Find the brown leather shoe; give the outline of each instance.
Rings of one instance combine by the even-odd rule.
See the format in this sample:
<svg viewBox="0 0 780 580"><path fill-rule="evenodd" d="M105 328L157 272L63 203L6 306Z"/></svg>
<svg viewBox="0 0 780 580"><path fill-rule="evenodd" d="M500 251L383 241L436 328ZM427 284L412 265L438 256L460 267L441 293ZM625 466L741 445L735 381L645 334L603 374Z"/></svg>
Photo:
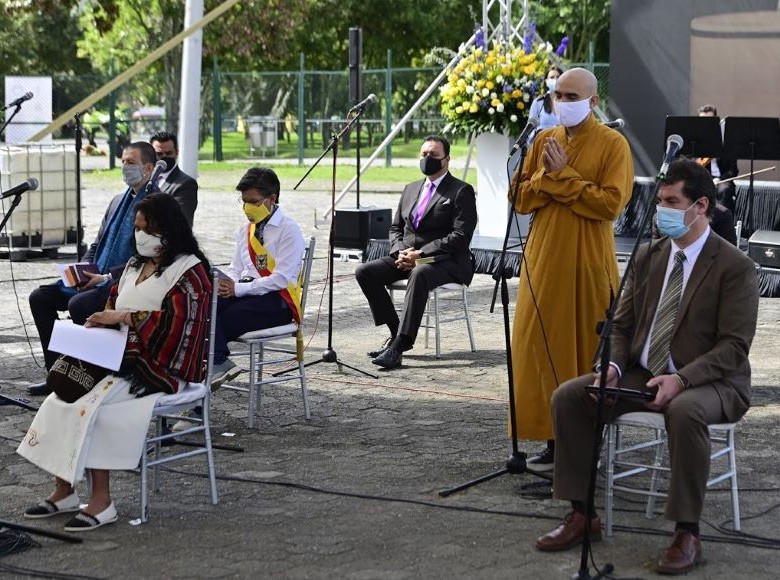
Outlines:
<svg viewBox="0 0 780 580"><path fill-rule="evenodd" d="M551 532L538 538L536 542L537 549L541 551L563 551L582 543L585 530L586 520L584 513L572 511L565 518L562 524L557 528ZM594 517L590 523L590 542L596 542L601 540L601 522L599 517Z"/></svg>
<svg viewBox="0 0 780 580"><path fill-rule="evenodd" d="M693 569L697 564L701 562L702 552L701 542L699 538L693 535L690 531L682 529L676 529L670 544L657 564L656 571L661 574L668 574L673 575L686 573Z"/></svg>

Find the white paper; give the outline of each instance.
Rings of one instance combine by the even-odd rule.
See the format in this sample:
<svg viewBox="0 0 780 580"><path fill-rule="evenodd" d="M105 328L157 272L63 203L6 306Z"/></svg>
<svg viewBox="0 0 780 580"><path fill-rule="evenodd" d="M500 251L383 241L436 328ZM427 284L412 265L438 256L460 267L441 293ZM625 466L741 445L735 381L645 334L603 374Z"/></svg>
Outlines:
<svg viewBox="0 0 780 580"><path fill-rule="evenodd" d="M55 322L49 346L49 350L77 358L111 370L119 370L127 341L128 327L124 326L119 330L93 327L85 327L66 320L59 320Z"/></svg>

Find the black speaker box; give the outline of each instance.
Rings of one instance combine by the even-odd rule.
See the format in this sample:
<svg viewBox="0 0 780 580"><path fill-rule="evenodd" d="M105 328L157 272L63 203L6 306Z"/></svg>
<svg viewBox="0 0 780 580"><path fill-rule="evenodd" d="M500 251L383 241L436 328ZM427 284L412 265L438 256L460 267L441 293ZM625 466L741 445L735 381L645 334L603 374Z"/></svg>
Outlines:
<svg viewBox="0 0 780 580"><path fill-rule="evenodd" d="M758 230L748 239L748 255L760 266L775 268L780 268L780 231Z"/></svg>
<svg viewBox="0 0 780 580"><path fill-rule="evenodd" d="M370 239L388 239L392 215L390 208L367 207L357 208L341 208L335 210L334 219L334 247L365 250Z"/></svg>
<svg viewBox="0 0 780 580"><path fill-rule="evenodd" d="M350 104L355 104L362 100L362 77L361 73L362 59L362 28L353 27L349 29L349 94Z"/></svg>

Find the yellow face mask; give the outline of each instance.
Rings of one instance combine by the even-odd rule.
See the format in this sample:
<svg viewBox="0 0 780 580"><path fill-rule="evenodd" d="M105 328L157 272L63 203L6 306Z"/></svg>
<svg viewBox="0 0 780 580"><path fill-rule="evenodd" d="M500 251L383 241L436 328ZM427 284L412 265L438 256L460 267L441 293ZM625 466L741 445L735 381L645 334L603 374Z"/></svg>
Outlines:
<svg viewBox="0 0 780 580"><path fill-rule="evenodd" d="M259 206L248 203L243 203L243 210L249 222L256 224L261 222L268 218L271 214L271 213L264 203Z"/></svg>

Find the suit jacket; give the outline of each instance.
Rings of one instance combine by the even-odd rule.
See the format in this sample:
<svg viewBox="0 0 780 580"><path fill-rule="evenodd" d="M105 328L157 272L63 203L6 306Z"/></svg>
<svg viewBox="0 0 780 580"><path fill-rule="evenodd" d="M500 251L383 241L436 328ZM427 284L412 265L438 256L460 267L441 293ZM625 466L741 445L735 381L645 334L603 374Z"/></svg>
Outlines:
<svg viewBox="0 0 780 580"><path fill-rule="evenodd" d="M678 373L690 382L690 388L711 384L720 396L724 412L731 422L738 420L749 407L750 371L748 353L757 326L758 290L754 263L739 250L711 231L696 261L682 296L671 341L671 356ZM660 297L671 248L669 237L641 246L629 275L615 318L612 335L612 359L622 370L638 365Z"/></svg>
<svg viewBox="0 0 780 580"><path fill-rule="evenodd" d="M473 276L473 265L469 248L472 236L477 224L477 217L475 193L473 187L467 183L454 177L448 171L434 192L416 229L413 224L416 203L426 180L422 179L406 186L399 202L389 233L391 255L396 256L401 249L413 248L421 251L425 257L445 255L456 264L455 273L460 283L469 284Z"/></svg>
<svg viewBox="0 0 780 580"><path fill-rule="evenodd" d="M183 212L189 223L190 227L193 225L194 215L197 205L197 201L198 185L196 180L185 173L176 165L165 179L159 186L160 191L173 196L180 205Z"/></svg>

